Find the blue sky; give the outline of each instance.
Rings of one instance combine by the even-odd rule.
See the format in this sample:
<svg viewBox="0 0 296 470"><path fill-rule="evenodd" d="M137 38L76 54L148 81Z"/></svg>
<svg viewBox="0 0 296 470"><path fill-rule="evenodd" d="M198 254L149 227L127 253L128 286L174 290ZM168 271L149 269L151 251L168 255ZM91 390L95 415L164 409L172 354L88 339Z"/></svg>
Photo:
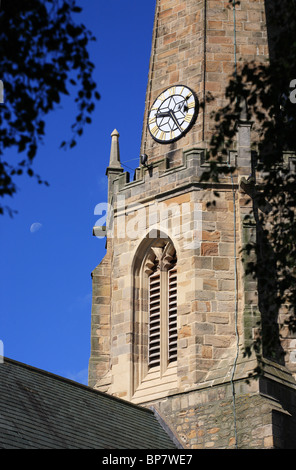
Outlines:
<svg viewBox="0 0 296 470"><path fill-rule="evenodd" d="M48 116L44 145L40 148L34 163L34 169L50 186L38 185L34 179L21 176L17 182L19 190L15 197L5 202L19 213L12 218L7 215L0 218L1 267L0 292L0 339L3 343L5 356L48 371L87 384L87 371L90 354L91 286L91 273L105 254L105 241L92 236L92 228L98 218L94 213L95 204L107 201L107 180L105 172L109 159L111 139L110 135L115 128L119 131L121 159L127 171L138 166L151 45L155 4L155 0L114 0L107 2L100 0L79 0L84 12L76 16L98 37L89 49L92 61L96 64L95 77L101 97L97 104L92 124L86 128L76 147L70 150L59 149L60 143L70 136L70 125L74 122L75 110L70 98L65 99L60 108Z"/></svg>

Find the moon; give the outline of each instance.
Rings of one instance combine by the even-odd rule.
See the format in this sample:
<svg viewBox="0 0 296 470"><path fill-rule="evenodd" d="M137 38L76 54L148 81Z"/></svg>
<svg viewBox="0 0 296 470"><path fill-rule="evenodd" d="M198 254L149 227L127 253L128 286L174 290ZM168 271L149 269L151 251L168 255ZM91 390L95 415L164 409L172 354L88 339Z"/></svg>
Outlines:
<svg viewBox="0 0 296 470"><path fill-rule="evenodd" d="M38 222L36 222L32 224L30 228L30 232L33 233L34 233L40 230L42 226L42 224Z"/></svg>

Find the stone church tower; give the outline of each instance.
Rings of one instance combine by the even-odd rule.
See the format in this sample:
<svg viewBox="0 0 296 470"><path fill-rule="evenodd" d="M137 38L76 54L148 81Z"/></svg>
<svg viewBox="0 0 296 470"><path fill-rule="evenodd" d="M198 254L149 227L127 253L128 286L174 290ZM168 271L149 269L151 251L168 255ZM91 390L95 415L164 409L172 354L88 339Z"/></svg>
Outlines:
<svg viewBox="0 0 296 470"><path fill-rule="evenodd" d="M157 0L139 165L132 180L120 165L119 134L115 129L111 136L110 164L107 168L109 215L106 233L106 255L93 272L93 290L91 352L89 367L89 386L143 406L154 407L186 448L271 448L291 446L291 434L295 433L295 347L295 340L286 340L287 355L285 364L264 360L264 372L260 379L246 381L257 365L256 356L244 357L243 352L254 334L258 309L258 296L256 283L245 276L240 251L244 243L256 237L256 226L249 220L244 220L249 209L246 203L248 197L240 182L252 173L251 142L251 124L243 119L238 123L237 142L228 155L228 164L237 168L232 179L226 175L216 186L200 181L200 177L207 168L205 153L214 128L209 114L222 105L226 86L237 64L242 61L266 62L269 53L264 0L243 0L235 7L226 0ZM215 99L204 107L200 106L209 91ZM94 235L101 234L105 227L94 227Z"/></svg>

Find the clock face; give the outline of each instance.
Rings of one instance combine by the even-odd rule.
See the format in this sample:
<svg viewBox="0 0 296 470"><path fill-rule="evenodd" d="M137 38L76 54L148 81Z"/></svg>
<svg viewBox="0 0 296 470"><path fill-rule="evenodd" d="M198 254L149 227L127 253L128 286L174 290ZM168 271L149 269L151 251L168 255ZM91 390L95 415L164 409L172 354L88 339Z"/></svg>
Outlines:
<svg viewBox="0 0 296 470"><path fill-rule="evenodd" d="M176 85L165 90L154 102L149 113L148 120L148 128L154 140L161 143L170 143L180 138L191 128L194 123L198 113L198 101L193 91L186 86Z"/></svg>

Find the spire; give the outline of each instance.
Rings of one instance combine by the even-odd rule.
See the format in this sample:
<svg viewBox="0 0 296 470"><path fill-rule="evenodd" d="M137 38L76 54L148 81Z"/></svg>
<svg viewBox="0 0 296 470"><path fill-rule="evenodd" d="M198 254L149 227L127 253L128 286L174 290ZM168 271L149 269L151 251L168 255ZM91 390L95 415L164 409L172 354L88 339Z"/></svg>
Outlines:
<svg viewBox="0 0 296 470"><path fill-rule="evenodd" d="M107 167L107 172L112 169L113 170L118 170L122 171L122 167L120 161L119 140L119 134L118 132L115 128L111 135L112 140L111 144L110 159L108 169Z"/></svg>

